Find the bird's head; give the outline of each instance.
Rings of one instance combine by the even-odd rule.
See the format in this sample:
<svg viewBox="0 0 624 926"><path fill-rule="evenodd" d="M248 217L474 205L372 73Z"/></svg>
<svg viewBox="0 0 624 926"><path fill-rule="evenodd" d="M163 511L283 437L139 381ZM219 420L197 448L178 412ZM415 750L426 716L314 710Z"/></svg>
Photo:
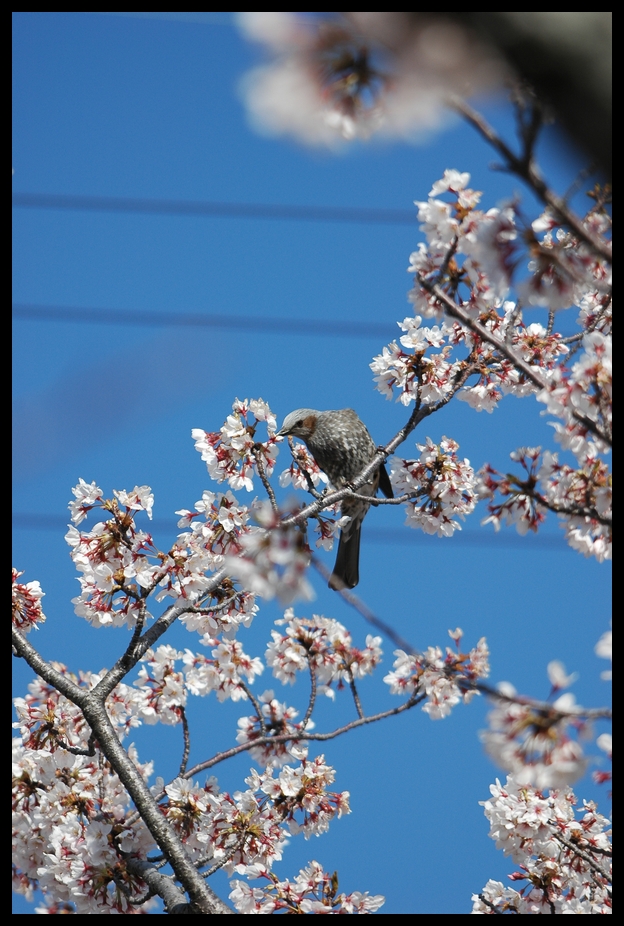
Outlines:
<svg viewBox="0 0 624 926"><path fill-rule="evenodd" d="M320 414L317 410L306 408L302 408L294 411L286 416L280 429L277 433L277 436L285 437L292 436L299 437L305 441L312 436L316 427L318 415Z"/></svg>

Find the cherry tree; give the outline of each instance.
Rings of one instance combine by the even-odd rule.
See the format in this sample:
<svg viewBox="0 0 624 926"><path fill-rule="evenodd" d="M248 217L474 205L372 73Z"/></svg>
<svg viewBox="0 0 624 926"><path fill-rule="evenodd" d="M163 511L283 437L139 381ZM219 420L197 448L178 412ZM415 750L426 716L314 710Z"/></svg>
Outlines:
<svg viewBox="0 0 624 926"><path fill-rule="evenodd" d="M324 570L315 549L331 549L341 525L340 502L355 496L377 467L387 460L396 498L365 501L403 507L406 527L450 539L482 500L488 508L483 530L537 531L548 516L559 518L572 552L601 561L611 558L611 232L609 187L595 185L586 214L579 215L549 188L535 164L534 145L543 118L538 101L526 94L518 101L519 154L465 103L453 103L499 152L504 168L523 178L544 206L530 222L517 202L485 210L468 174L452 167L433 180L429 197L416 205L422 238L410 258L412 315L398 322L401 334L370 360L378 393L405 407L405 421L351 485L335 490L302 444L280 437L270 404L261 398L236 398L222 426L216 408L214 431L195 429L191 435L211 482L193 508L177 510L179 533L168 549L159 549L136 516L152 517L154 497L148 485L108 492L82 478L73 489L67 542L82 590L73 600L75 614L102 634L110 627L126 628L128 644L111 669L77 674L40 656L28 635L45 620L40 583L13 570L13 647L37 674L25 697L16 699L18 737L14 741L14 888L28 897L43 892L42 913L150 913L160 897L167 913L375 913L385 901L359 884L344 892L336 876L315 860L290 878L278 879L272 867L287 851L288 838L321 835L350 809L348 791L334 791L335 770L325 760L322 743L406 711L421 710L437 721L480 694L492 700L483 746L507 778L492 785L484 809L495 844L514 861L513 889L491 879L473 899L472 913L611 913L609 823L594 803L577 799L571 787L588 769L592 720L610 717L607 707L583 708L567 690L574 680L558 661L547 668L553 695L545 701L489 681L489 652L486 638L464 642L460 627L417 653L350 591L337 592L373 624L363 646L355 646L349 629L333 618L311 613L311 569ZM293 106L307 134L325 140L403 121L382 108L398 86L375 73L367 59L345 53L353 37L343 25L303 39L292 19L276 19L268 31L279 58L269 89L256 84L252 104ZM491 414L507 394L535 398L549 417L557 447L510 447L510 473L487 465L475 472L450 434L436 444L426 433L427 419L455 400ZM190 766L189 699L211 695L241 705L236 742ZM131 742L132 731L145 724L179 726L183 744L178 776L167 782ZM245 652L245 632L271 598L284 607L261 656ZM313 718L321 696L332 699L338 689L350 692L354 718L330 729L317 729ZM233 794L222 789L211 770L241 753L249 757L249 774ZM366 714L358 690L362 677L375 675L394 701L385 710ZM280 685L308 686L303 714L257 681L265 666ZM447 65L431 84L430 119L459 76ZM163 638L175 622L190 633L188 649L176 649ZM403 61L407 86L400 105L415 108L417 74ZM282 506L277 485L309 493L306 503ZM231 877L229 898L219 897L209 879L221 868ZM559 312L575 313L577 332L566 337L557 331ZM379 676L384 636L395 645L392 667ZM532 306L547 309L547 324L529 321ZM610 656L610 632L596 641L598 655ZM490 80L500 65L484 57L483 80ZM611 738L602 733L595 746L610 756ZM407 440L418 429L415 455Z"/></svg>

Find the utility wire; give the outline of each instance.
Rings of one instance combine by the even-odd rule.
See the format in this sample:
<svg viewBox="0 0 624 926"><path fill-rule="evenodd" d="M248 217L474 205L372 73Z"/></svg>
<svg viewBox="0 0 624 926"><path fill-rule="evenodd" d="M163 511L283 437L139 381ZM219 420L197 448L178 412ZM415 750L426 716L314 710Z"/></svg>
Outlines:
<svg viewBox="0 0 624 926"><path fill-rule="evenodd" d="M15 319L40 321L154 327L200 327L233 329L269 333L304 334L310 336L328 336L351 338L381 338L388 341L394 334L394 324L372 323L323 319L287 318L199 313L154 312L105 308L59 306L15 303L12 307L12 314Z"/></svg>
<svg viewBox="0 0 624 926"><path fill-rule="evenodd" d="M220 217L365 224L388 224L415 225L417 220L415 210L277 204L247 203L99 196L15 192L12 196L13 207L80 211L167 215L179 215L199 217Z"/></svg>

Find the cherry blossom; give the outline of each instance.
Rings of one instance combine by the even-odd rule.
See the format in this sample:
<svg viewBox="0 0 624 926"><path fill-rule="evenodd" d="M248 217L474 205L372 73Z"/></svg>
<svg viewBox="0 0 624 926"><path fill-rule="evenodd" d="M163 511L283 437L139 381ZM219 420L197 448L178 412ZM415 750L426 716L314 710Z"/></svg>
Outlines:
<svg viewBox="0 0 624 926"><path fill-rule="evenodd" d="M297 525L285 525L279 512L274 511L270 502L261 502L254 506L253 512L259 526L248 531L241 539L241 552L236 556L228 555L225 560L226 567L240 582L245 589L266 599L277 597L284 605L300 598L309 599L313 597L313 591L305 575L310 561L310 553L304 535Z"/></svg>
<svg viewBox="0 0 624 926"><path fill-rule="evenodd" d="M571 729L584 730L583 711L575 702L573 695L569 693L560 696L549 706L518 697L510 683L500 683L499 688L504 697L497 702L488 717L489 729L481 734L487 752L498 765L511 773L520 784L530 784L538 788L559 787L573 783L585 773L589 763L578 740L570 736Z"/></svg>
<svg viewBox="0 0 624 926"><path fill-rule="evenodd" d="M260 714L239 718L238 723L239 731L236 738L239 743L249 743L262 737L273 737L289 733L298 734L304 729L303 724L294 722L299 712L276 699L272 690L268 690L258 697L257 701L260 708ZM303 741L299 739L294 743L280 742L270 742L262 743L250 750L251 756L261 765L281 766L295 759L302 759L307 753ZM308 719L304 728L310 730L314 728L314 722Z"/></svg>
<svg viewBox="0 0 624 926"><path fill-rule="evenodd" d="M242 400L236 399L232 407L232 412L219 432L207 432L200 429L193 429L192 434L196 448L205 462L210 476L217 482L227 481L233 489L245 488L248 492L253 490L253 473L259 465L263 466L267 475L271 475L279 449L277 445L281 439L275 437L276 420L268 405L262 399ZM265 422L269 439L263 443L257 442L256 431L260 422Z"/></svg>
<svg viewBox="0 0 624 926"><path fill-rule="evenodd" d="M481 639L475 648L464 654L458 650L462 634L461 629L448 632L456 642L458 652L454 653L448 646L444 654L440 647L430 647L422 654L410 654L396 649L393 670L385 676L384 681L389 687L392 694L407 695L412 699L424 702L422 708L432 719L440 719L449 715L453 707L461 701L468 703L477 692L475 685L479 679L489 676L489 652L485 639Z"/></svg>
<svg viewBox="0 0 624 926"><path fill-rule="evenodd" d="M329 480L325 473L321 470L305 445L298 443L293 443L293 460L289 468L281 473L279 480L280 486L284 488L290 485L298 489L309 489L309 484L303 473L306 473L315 489L322 482L327 484Z"/></svg>
<svg viewBox="0 0 624 926"><path fill-rule="evenodd" d="M228 699L235 701L248 698L245 683L251 684L263 671L264 667L259 657L251 657L244 653L241 643L236 640L224 640L212 639L206 635L202 639L202 645L213 647L210 658L194 653L190 649L186 650L182 658L185 666L185 678L188 689L195 695L205 695L215 690L219 702Z"/></svg>
<svg viewBox="0 0 624 926"><path fill-rule="evenodd" d="M504 887L500 882L490 880L481 893L473 896L473 913L561 914L566 913L611 914L609 821L598 812L594 804L586 802L579 811L574 810L578 800L569 788L544 792L519 783L514 776L509 776L504 786L498 781L490 787L491 799L483 802L485 814L490 823L490 836L504 853L510 856L521 869L510 876L513 882L526 881L526 886L519 890Z"/></svg>
<svg viewBox="0 0 624 926"><path fill-rule="evenodd" d="M359 13L321 18L289 13L238 13L238 23L247 37L263 44L272 60L247 74L242 87L251 118L260 131L281 134L287 133L308 144L334 147L342 140L365 138L376 132L393 137L409 138L440 126L445 120L443 103L451 93L461 93L468 89L467 74L472 88L492 86L501 78L501 66L487 47L481 46L475 35L450 21L435 20L429 15L416 17L401 13Z"/></svg>
<svg viewBox="0 0 624 926"><path fill-rule="evenodd" d="M35 580L27 583L21 583L16 580L24 573L12 567L12 623L24 633L28 633L46 620L41 604L41 599L45 595L39 582Z"/></svg>
<svg viewBox="0 0 624 926"><path fill-rule="evenodd" d="M260 866L253 866L252 877L264 879L267 883L261 887L252 887L245 882L235 880L231 882L233 888L230 897L239 913L256 914L269 914L281 911L290 913L325 914L333 913L368 914L376 912L386 900L380 895L371 896L366 892L338 893L338 883L337 874L329 875L318 862L312 861L292 880L279 880L276 875Z"/></svg>
<svg viewBox="0 0 624 926"><path fill-rule="evenodd" d="M286 610L284 618L275 622L285 627L283 632L273 630L271 634L273 638L267 649L266 656L267 665L272 667L274 676L284 683L294 684L297 672L313 670L317 679L320 692L332 697L335 695L331 686L336 682L341 688L343 683L370 674L379 662L381 655L381 638L367 635L365 648L359 649L353 646L350 633L338 621L314 614L311 618L297 618L292 608Z"/></svg>
<svg viewBox="0 0 624 926"><path fill-rule="evenodd" d="M458 443L444 436L438 446L428 437L426 444L416 444L421 453L419 460L407 461L395 456L391 460L390 478L398 494L408 493L414 496L414 500L406 503L407 510L406 523L410 527L422 529L425 533L449 537L456 530L462 530L457 517L462 519L473 510L477 502L477 483L474 472L467 459L461 460L457 457Z"/></svg>

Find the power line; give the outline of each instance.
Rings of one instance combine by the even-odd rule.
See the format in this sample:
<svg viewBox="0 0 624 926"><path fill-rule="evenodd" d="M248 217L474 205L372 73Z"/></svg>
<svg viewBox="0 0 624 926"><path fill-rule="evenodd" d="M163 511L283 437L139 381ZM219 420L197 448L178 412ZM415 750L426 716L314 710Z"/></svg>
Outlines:
<svg viewBox="0 0 624 926"><path fill-rule="evenodd" d="M162 199L16 192L12 196L13 207L23 208L163 215L180 215L196 217L220 217L365 224L390 224L415 225L416 217L414 210L299 205L265 204Z"/></svg>
<svg viewBox="0 0 624 926"><path fill-rule="evenodd" d="M304 334L310 336L328 336L354 338L380 338L387 340L393 336L393 324L355 322L324 319L306 319L197 313L152 312L106 308L59 306L15 303L12 307L13 317L19 319L41 321L151 327L197 327L218 328L253 331L264 333Z"/></svg>
<svg viewBox="0 0 624 926"><path fill-rule="evenodd" d="M529 550L542 550L561 551L569 549L560 535L539 534L522 537L513 532L496 533L486 530L469 530L456 533L451 541L461 547L500 547ZM436 550L435 544L440 542L440 538L430 537L422 532L411 529L371 528L365 527L365 540L374 544L420 546L425 544ZM12 516L12 525L15 530L38 531L53 531L58 533L66 531L69 523L69 514L63 515L20 512L15 512ZM176 520L171 519L155 519L146 523L146 529L150 532L167 532L172 535L179 531Z"/></svg>

